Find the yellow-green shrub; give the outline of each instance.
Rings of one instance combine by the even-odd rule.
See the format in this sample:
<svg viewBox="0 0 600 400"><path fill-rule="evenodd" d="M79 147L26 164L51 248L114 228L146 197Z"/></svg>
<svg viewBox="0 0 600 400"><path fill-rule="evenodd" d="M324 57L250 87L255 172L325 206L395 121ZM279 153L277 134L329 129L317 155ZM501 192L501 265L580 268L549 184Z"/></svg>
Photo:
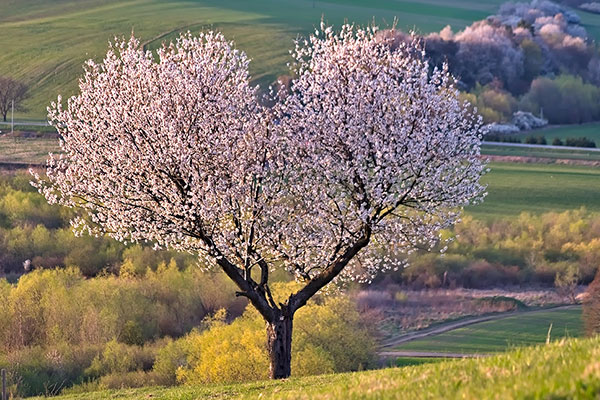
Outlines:
<svg viewBox="0 0 600 400"><path fill-rule="evenodd" d="M311 302L296 313L292 341L292 376L298 376L357 370L367 367L373 360L375 346L371 333L362 321L354 303L345 297L331 297L318 304ZM222 314L209 322L208 329L202 332L194 332L180 341L187 354L187 365L178 367L177 380L183 383L197 383L238 382L264 379L268 378L269 364L266 344L265 323L257 312L249 306L243 316L228 324ZM174 366L172 362L162 359L171 357L170 353L164 355L158 354L157 364ZM294 283L278 287L279 296L295 284Z"/></svg>

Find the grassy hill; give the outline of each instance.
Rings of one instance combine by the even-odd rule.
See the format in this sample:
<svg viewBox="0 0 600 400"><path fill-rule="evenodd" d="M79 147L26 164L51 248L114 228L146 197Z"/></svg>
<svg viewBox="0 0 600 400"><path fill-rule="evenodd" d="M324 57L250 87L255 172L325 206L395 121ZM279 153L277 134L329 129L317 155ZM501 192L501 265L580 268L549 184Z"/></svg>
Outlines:
<svg viewBox="0 0 600 400"><path fill-rule="evenodd" d="M288 380L281 382L259 382L246 384L219 386L210 385L167 388L147 388L89 393L57 397L56 400L97 400L121 398L126 399L149 399L177 400L202 398L223 399L439 399L551 399L597 399L600 393L600 337L592 339L560 341L549 345L520 349L501 355L487 358L449 361L418 366L353 373L320 376Z"/></svg>
<svg viewBox="0 0 600 400"><path fill-rule="evenodd" d="M26 103L28 111L17 114L18 118L45 119L46 107L58 94L69 95L73 93L84 61L89 58L99 59L105 54L108 41L117 36L128 35L133 31L151 48L185 30L197 31L210 28L222 31L253 58L252 73L258 83L266 86L279 75L287 71L288 52L296 35L311 32L322 18L333 24L339 24L346 20L364 24L374 21L382 26L390 25L397 18L399 27L427 32L440 29L448 24L459 29L496 11L503 0L394 0L229 0L225 2L217 0L69 0L0 0L0 75L12 76L29 84L31 97ZM590 16L588 23L600 25L600 16Z"/></svg>

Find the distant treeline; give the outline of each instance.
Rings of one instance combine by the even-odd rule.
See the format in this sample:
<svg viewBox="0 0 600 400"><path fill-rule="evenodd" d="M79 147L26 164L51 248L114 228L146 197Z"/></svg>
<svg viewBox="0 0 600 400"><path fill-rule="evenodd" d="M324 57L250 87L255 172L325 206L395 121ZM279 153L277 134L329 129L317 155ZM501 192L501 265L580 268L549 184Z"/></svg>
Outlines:
<svg viewBox="0 0 600 400"><path fill-rule="evenodd" d="M553 124L578 123L600 120L600 54L593 40L589 38L579 16L575 13L558 4L542 0L533 0L530 4L509 2L502 5L497 14L477 22L456 33L448 26L439 32L423 36L427 56L433 66L440 67L447 61L451 73L458 79L457 85L464 93L464 98L476 106L487 122L508 121L516 110L529 111L537 115L541 114ZM396 30L380 32L382 37L393 40L393 45L411 40L409 34Z"/></svg>

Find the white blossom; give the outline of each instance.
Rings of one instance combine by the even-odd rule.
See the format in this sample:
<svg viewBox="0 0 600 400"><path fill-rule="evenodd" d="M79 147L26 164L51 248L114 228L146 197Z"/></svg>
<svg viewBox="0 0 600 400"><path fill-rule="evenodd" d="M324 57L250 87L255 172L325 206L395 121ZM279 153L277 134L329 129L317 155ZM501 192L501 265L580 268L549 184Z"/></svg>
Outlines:
<svg viewBox="0 0 600 400"><path fill-rule="evenodd" d="M286 303L292 313L334 278L369 281L377 271L404 266L397 254L409 253L416 248L432 249L439 240L438 231L456 221L462 207L483 197L479 179L485 167L479 157L481 121L460 102L447 69L430 71L418 41L393 47L372 28L362 29L345 24L339 33L325 25L309 38L297 42L293 52L295 79L270 109L260 105L248 74L248 58L219 33L182 34L174 44L165 45L154 54L143 51L137 39L115 41L101 64L88 60L85 73L79 83L80 93L63 104L60 98L49 107L49 118L61 136L62 155L48 159L47 182L37 177L37 186L50 202L83 209L83 216L71 222L78 233L107 234L121 241L154 242L157 248L169 248L193 253L222 268L269 322L280 306L273 302L268 287L268 271L283 266L307 284ZM260 279L250 273L256 267L260 272Z"/></svg>

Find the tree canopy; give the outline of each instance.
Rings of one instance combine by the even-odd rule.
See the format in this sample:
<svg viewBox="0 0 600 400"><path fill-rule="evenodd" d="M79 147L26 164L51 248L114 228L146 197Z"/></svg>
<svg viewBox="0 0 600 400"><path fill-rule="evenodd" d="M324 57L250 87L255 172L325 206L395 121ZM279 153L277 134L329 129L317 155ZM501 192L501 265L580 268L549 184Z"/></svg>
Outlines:
<svg viewBox="0 0 600 400"><path fill-rule="evenodd" d="M290 376L292 316L307 300L334 279L368 280L378 271L400 266L394 253L407 253L418 247L432 248L439 240L438 231L457 220L461 207L482 198L483 187L478 183L485 167L479 158L480 122L459 99L447 68L430 70L418 41L393 47L376 33L377 29L344 25L339 33L325 25L308 39L296 42L293 82L272 108L262 105L248 75L248 58L219 33L184 34L154 53L143 51L137 38L113 43L101 65L88 60L78 95L70 98L65 109L60 99L49 108L49 117L61 136L62 156L48 160L48 182L38 179L38 186L50 202L83 209L85 213L73 223L80 233L107 234L122 241L149 241L161 246L197 254L223 269L266 320L272 378ZM269 271L282 266L304 284L284 302L276 302L270 294Z"/></svg>

